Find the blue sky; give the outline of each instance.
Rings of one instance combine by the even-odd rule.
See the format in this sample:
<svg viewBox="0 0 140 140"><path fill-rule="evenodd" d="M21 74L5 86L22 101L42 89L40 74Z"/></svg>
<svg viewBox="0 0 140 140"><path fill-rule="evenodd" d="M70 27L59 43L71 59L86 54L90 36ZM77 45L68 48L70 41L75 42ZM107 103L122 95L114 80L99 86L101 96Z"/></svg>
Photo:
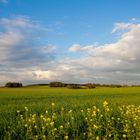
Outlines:
<svg viewBox="0 0 140 140"><path fill-rule="evenodd" d="M76 42L83 45L90 44L96 42L102 43L106 43L110 42L114 39L110 33L113 27L114 23L123 21L124 22L129 20L134 17L139 17L140 10L139 5L140 7L140 1L136 0L116 0L118 1L110 0L58 0L43 0L39 1L29 0L9 0L7 4L1 4L0 9L0 17L10 17L18 15L23 15L28 17L39 22L46 27L51 28L57 33L52 36L48 37L47 42L56 44L65 48L72 44Z"/></svg>
<svg viewBox="0 0 140 140"><path fill-rule="evenodd" d="M140 1L138 0L75 0L24 0L0 0L0 16L1 22L5 23L5 18L8 22L6 20L6 25L1 24L0 28L1 36L1 42L5 34L9 34L13 29L19 32L22 37L27 38L27 35L31 37L30 40L25 43L24 52L26 52L28 48L33 49L33 53L38 48L42 46L47 46L52 47L53 53L51 57L55 59L53 63L61 64L57 66L58 70L60 66L64 65L63 59L70 59L70 61L66 63L79 63L79 59L86 59L90 56L94 54L95 57L94 51L91 55L92 50L96 48L103 48L102 46L110 45L110 44L119 42L123 35L131 31L130 26L126 26L129 24L139 25ZM21 29L21 26L17 28L10 23L14 21L16 26L17 21L25 22L33 26L34 25L38 26L38 28L30 28L32 26L25 26L28 28ZM97 82L117 82L115 83L122 82L123 84L124 80L123 79L117 80L113 79L101 80L101 81L96 78ZM44 68L37 64L38 68L33 68L42 71L47 75L46 70L55 73L53 68L50 69ZM37 55L32 57L35 59L39 58L38 62L42 56L44 62L48 62L47 58L40 54L35 54ZM122 30L118 32L112 33L112 30L118 25L115 23L124 23L120 26L117 28ZM36 30L40 30L33 34L26 33L23 31L29 28L30 32L31 31ZM5 69L9 65L16 68L18 64L15 65L10 62L6 62L7 66L2 68ZM88 81L94 82L94 78L92 79L86 78L82 81ZM75 79L70 79L67 81L80 81L80 78ZM19 78L18 80L28 82L28 79ZM62 77L51 80L61 80L66 81ZM26 70L26 63L25 65L26 71L31 71L27 66ZM84 69L87 67L82 65L80 69ZM99 71L104 71L105 67L99 69ZM87 45L91 52L87 52ZM19 59L25 59L26 55ZM43 81L39 77L37 81ZM3 70L1 70L6 75L8 74ZM77 70L73 65L68 68L73 67ZM134 73L132 69L130 73ZM98 77L96 73L94 77ZM49 77L46 81L50 81ZM130 82L132 78L127 80ZM16 59L14 57L15 63L16 63ZM17 70L21 68L22 67L18 67ZM105 78L105 73L104 76L100 76ZM12 34L16 35L16 32ZM75 49L79 47L76 51ZM96 56L95 60L98 58ZM71 48L73 48L71 52ZM16 75L15 73L12 75ZM139 81L139 79L135 82ZM35 37L37 40L36 42ZM71 64L64 64L67 65ZM9 78L6 79L10 80Z"/></svg>

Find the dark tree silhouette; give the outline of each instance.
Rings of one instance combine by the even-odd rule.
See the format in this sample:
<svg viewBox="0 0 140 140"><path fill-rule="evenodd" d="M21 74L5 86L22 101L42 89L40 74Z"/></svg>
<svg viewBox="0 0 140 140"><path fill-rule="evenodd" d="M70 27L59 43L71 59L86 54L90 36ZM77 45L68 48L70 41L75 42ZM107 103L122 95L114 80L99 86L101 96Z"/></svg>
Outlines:
<svg viewBox="0 0 140 140"><path fill-rule="evenodd" d="M22 87L22 83L13 82L10 82L6 83L5 87L14 88L18 87Z"/></svg>

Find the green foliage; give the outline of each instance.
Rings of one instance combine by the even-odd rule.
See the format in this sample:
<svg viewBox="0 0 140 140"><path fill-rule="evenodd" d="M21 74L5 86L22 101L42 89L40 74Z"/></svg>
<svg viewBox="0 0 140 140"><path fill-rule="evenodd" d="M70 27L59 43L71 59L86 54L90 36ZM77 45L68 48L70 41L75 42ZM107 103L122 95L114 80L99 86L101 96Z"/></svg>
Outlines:
<svg viewBox="0 0 140 140"><path fill-rule="evenodd" d="M51 104L51 109L50 111L46 110L46 111L39 115L35 114L36 113L31 113L27 107L25 107L21 110L17 110L17 114L15 124L16 122L16 126L9 126L5 132L4 130L4 139L15 139L17 138L21 140L24 139L34 139L41 140L39 139L50 140L71 140L71 139L75 140L79 139L80 140L84 139L91 140L103 140L101 139L107 140L111 140L118 139L116 140L125 139L132 140L136 139L136 140L140 139L140 106L129 105L127 106L118 106L116 110L115 110L108 105L108 102L104 101L103 104L98 107L97 106L93 106L90 108L84 108L81 110L76 111L72 110L73 109L68 110L63 107L59 108L56 108L55 102Z"/></svg>
<svg viewBox="0 0 140 140"><path fill-rule="evenodd" d="M122 136L123 127L125 119L129 120L133 119L131 115L126 116L122 116L121 112L126 111L129 109L121 107L123 111L119 110L118 106L122 106L124 105L128 107L129 104L134 104L135 109L129 112L134 112L140 104L140 87L114 88L98 87L94 89L81 89L77 90L65 88L50 88L46 86L37 86L39 87L7 88L0 88L0 139L4 140L4 136L7 137L7 136L11 137L12 132L13 136L17 134L16 140L20 139L25 139L24 135L26 134L26 131L23 131L25 128L21 122L19 116L21 115L27 114L27 118L29 119L31 114L35 114L38 121L38 126L40 126L40 116L45 114L48 109L48 116L51 117L55 111L57 118L55 125L57 128L61 125L65 124L67 121L72 119L68 112L70 111L73 115L75 119L72 127L68 127L64 132L68 132L68 136L76 136L80 137L80 140L87 138L87 133L90 134L89 132L92 125L90 126L89 118L91 115L88 116L87 113L89 109L93 111L93 106L96 106L97 109L98 107L105 117L102 105L102 103L105 100L109 101L109 107L112 109L110 113L106 113L106 117L98 118L98 121L101 122L102 127L96 132L92 131L92 136L95 132L99 136L106 134L106 127L109 131L114 125L111 136L108 140L115 140L114 135L120 137ZM135 136L135 131L140 130L136 128L130 133L129 140L133 140L133 136ZM106 121L109 116L111 123L114 123L110 127L105 124L111 124ZM109 115L115 117L116 121L112 122ZM25 113L25 106L29 107L27 113ZM61 136L63 140L64 134L61 130ZM63 115L61 115L61 108L63 111L63 107L64 109ZM84 120L85 116L86 115L88 120ZM127 139L124 134L123 140ZM20 115L18 114L17 110L20 110ZM117 118L124 121L118 121ZM51 104L53 101L56 105ZM118 129L120 133L116 133ZM82 109L85 114L82 114ZM132 124L131 122L128 130ZM43 131L39 129L40 133ZM125 114L127 113L122 113Z"/></svg>
<svg viewBox="0 0 140 140"><path fill-rule="evenodd" d="M87 85L86 83L87 88L93 89L91 88L96 88L95 84L89 83Z"/></svg>
<svg viewBox="0 0 140 140"><path fill-rule="evenodd" d="M52 82L48 85L51 87L66 87L66 84L61 82Z"/></svg>
<svg viewBox="0 0 140 140"><path fill-rule="evenodd" d="M22 87L22 83L11 82L7 82L9 83L6 83L5 87L13 88Z"/></svg>
<svg viewBox="0 0 140 140"><path fill-rule="evenodd" d="M77 84L70 84L66 86L69 88L72 89L81 89L81 86Z"/></svg>

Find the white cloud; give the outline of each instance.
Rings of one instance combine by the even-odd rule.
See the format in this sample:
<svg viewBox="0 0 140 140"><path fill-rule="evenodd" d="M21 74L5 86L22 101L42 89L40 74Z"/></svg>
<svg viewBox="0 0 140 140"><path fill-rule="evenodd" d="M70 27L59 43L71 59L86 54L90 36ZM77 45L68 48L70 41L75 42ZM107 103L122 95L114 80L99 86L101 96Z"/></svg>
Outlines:
<svg viewBox="0 0 140 140"><path fill-rule="evenodd" d="M138 19L136 18L132 18L131 21L136 21Z"/></svg>
<svg viewBox="0 0 140 140"><path fill-rule="evenodd" d="M42 47L42 53L49 53L47 54L52 53L55 51L56 48L57 47L51 44L49 44L47 45Z"/></svg>
<svg viewBox="0 0 140 140"><path fill-rule="evenodd" d="M73 44L69 49L70 52L76 52L80 50L81 48L82 47L78 44Z"/></svg>
<svg viewBox="0 0 140 140"><path fill-rule="evenodd" d="M135 27L135 24L131 23L126 23L120 22L122 23L116 23L113 30L112 29L112 33L119 32L117 31L122 31L133 28L134 25Z"/></svg>
<svg viewBox="0 0 140 140"><path fill-rule="evenodd" d="M87 52L91 51L94 47L94 45L87 45L83 47L80 46L80 44L73 44L70 48L69 46L69 50L68 48L69 52Z"/></svg>
<svg viewBox="0 0 140 140"><path fill-rule="evenodd" d="M22 25L18 20L16 28L12 22L5 20L1 22L7 22L4 32L0 32L0 79L7 81L12 79L19 80L25 82L46 82L58 80L58 81L71 82L83 83L87 82L106 83L140 84L140 54L139 56L140 49L140 23L124 23L116 24L117 26L115 27L113 32L116 32L120 30L127 30L121 34L120 38L116 42L97 46L93 44L84 46L83 47L79 44L74 44L69 48L69 52L76 53L83 52L78 59L71 58L55 60L53 58L53 54L56 47L52 45L44 44L40 47L40 43L38 47L30 47L38 42L33 42L37 36L32 34L33 28L37 31L38 25L33 26L32 22L28 19L22 19ZM28 28L28 32L24 32L23 28L26 26ZM83 55L84 52L87 55Z"/></svg>
<svg viewBox="0 0 140 140"><path fill-rule="evenodd" d="M23 17L18 17L14 19L10 19L2 18L0 21L1 27L3 27L3 32L0 32L0 62L3 63L10 63L10 65L14 64L22 66L21 65L22 63L23 67L26 67L30 63L34 64L35 63L37 64L41 62L42 61L47 61L53 58L50 57L54 57L50 54L54 51L54 47L53 45L41 44L39 43L38 38L42 38L47 36L44 36L44 28L37 24L36 22L29 20L29 18ZM43 35L41 35L41 32L43 32Z"/></svg>
<svg viewBox="0 0 140 140"><path fill-rule="evenodd" d="M36 76L36 79L41 80L49 80L50 81L56 78L57 76L58 75L54 72L49 70L45 71L41 70L37 70L33 72Z"/></svg>
<svg viewBox="0 0 140 140"><path fill-rule="evenodd" d="M0 0L0 2L4 3L5 4L9 3L8 2L8 0Z"/></svg>
<svg viewBox="0 0 140 140"><path fill-rule="evenodd" d="M101 46L95 47L93 45L81 47L76 50L76 52L84 52L88 54L89 55L85 57L85 56L78 59L72 61L74 62L70 65L75 65L78 72L79 73L82 71L84 71L87 78L88 79L93 79L102 82L126 83L140 83L140 64L139 66L140 60L140 54L139 56L140 48L140 24L135 24L121 23L116 25L118 26L114 28L114 32L115 32L119 30L129 29L121 35L120 39L116 42L111 44L105 44ZM85 79L82 76L81 79ZM96 77L101 77L99 79ZM81 68L77 68L78 66ZM95 76L96 78L94 79Z"/></svg>
<svg viewBox="0 0 140 140"><path fill-rule="evenodd" d="M1 30L0 35L0 73L6 72L5 73L5 77L7 76L8 78L4 78L0 77L4 81L10 77L14 77L11 75L15 75L17 72L17 78L20 79L27 79L27 81L29 77L23 78L24 73L27 73L30 69L31 68L42 65L51 61L55 58L54 57L55 46L46 44L43 44L38 41L38 38L46 38L46 36L47 28L42 27L42 26L26 17L20 16L18 16L18 17L10 19L4 18L0 19ZM22 69L26 69L23 74L21 71ZM20 70L20 75L19 73Z"/></svg>

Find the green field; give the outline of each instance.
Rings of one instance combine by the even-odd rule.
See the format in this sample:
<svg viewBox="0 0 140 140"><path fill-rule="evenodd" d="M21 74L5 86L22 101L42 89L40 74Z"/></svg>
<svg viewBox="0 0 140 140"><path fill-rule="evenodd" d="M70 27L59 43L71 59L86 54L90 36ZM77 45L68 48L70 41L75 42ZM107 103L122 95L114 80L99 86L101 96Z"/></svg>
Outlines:
<svg viewBox="0 0 140 140"><path fill-rule="evenodd" d="M3 128L4 129L5 129L15 121L16 115L16 111L19 110L23 109L25 106L29 108L30 113L36 113L39 117L39 115L47 110L51 110L51 102L55 103L55 110L64 107L67 111L71 109L77 112L82 109L87 108L89 108L95 105L98 107L99 106L105 101L109 102L110 106L114 109L118 106L127 105L134 105L139 106L140 104L140 87L135 87L113 88L109 88L101 87L93 89L78 89L56 88L51 88L43 86L41 87L37 87L15 88L0 88L0 134L2 135Z"/></svg>

